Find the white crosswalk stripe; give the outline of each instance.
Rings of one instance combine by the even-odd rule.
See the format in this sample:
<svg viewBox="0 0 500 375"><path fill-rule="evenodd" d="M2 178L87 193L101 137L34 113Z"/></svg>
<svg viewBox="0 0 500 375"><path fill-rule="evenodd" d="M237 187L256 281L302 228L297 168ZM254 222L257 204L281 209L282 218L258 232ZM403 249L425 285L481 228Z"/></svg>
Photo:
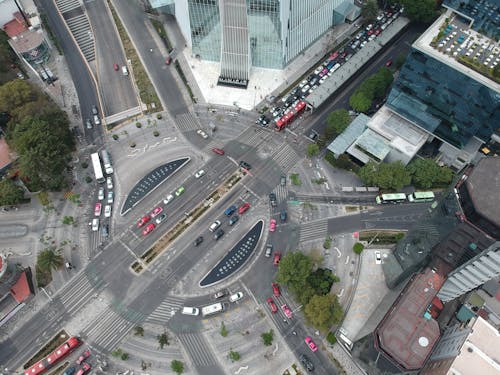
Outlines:
<svg viewBox="0 0 500 375"><path fill-rule="evenodd" d="M279 204L282 202L287 200L288 196L288 190L286 186L284 186L278 185L277 187L273 189L273 191L276 195L277 199L277 203Z"/></svg>
<svg viewBox="0 0 500 375"><path fill-rule="evenodd" d="M306 241L313 240L321 238L325 238L327 234L328 224L328 220L326 219L319 220L302 224L300 228L300 242Z"/></svg>
<svg viewBox="0 0 500 375"><path fill-rule="evenodd" d="M168 296L149 316L146 321L150 323L162 325L166 325L168 321L172 318L173 314L180 309L183 305L183 299L178 298L170 296Z"/></svg>
<svg viewBox="0 0 500 375"><path fill-rule="evenodd" d="M265 139L269 137L269 133L261 129L255 128L249 128L245 133L243 136L239 137L239 141L247 145L253 147L251 146L256 147L262 143Z"/></svg>
<svg viewBox="0 0 500 375"><path fill-rule="evenodd" d="M182 132L187 131L191 131L196 130L201 128L201 126L197 118L190 113L186 113L176 116L175 121L178 129Z"/></svg>
<svg viewBox="0 0 500 375"><path fill-rule="evenodd" d="M292 147L285 143L281 147L277 148L275 152L273 153L272 158L280 167L285 172L289 170L299 162L301 158L295 151Z"/></svg>
<svg viewBox="0 0 500 375"><path fill-rule="evenodd" d="M202 335L197 333L184 333L177 335L180 341L188 353L193 362L196 367L200 367L209 366L217 364L217 361L206 341Z"/></svg>

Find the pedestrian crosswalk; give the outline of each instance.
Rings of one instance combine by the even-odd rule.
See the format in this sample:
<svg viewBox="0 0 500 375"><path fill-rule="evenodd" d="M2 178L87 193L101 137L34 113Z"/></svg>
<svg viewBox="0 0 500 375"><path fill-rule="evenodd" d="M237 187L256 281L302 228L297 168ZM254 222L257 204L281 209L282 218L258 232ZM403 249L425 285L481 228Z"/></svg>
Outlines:
<svg viewBox="0 0 500 375"><path fill-rule="evenodd" d="M269 137L269 133L259 128L248 128L242 136L238 137L240 142L252 147L256 147L260 145L265 139Z"/></svg>
<svg viewBox="0 0 500 375"><path fill-rule="evenodd" d="M315 221L308 222L301 225L300 230L300 242L314 240L322 238L326 238L328 226L328 219L323 219Z"/></svg>
<svg viewBox="0 0 500 375"><path fill-rule="evenodd" d="M71 18L66 18L66 23L78 45L79 49L81 50L87 61L91 62L91 61L95 60L95 48L94 39L92 35L92 29L86 14L81 13Z"/></svg>
<svg viewBox="0 0 500 375"><path fill-rule="evenodd" d="M201 333L182 333L177 336L189 355L195 366L196 367L205 367L217 365L217 361L215 356L204 337L203 337Z"/></svg>
<svg viewBox="0 0 500 375"><path fill-rule="evenodd" d="M143 314L132 310L116 302L112 304L93 321L83 329L81 336L93 346L103 351L110 351L114 350L133 327L141 323L145 318Z"/></svg>
<svg viewBox="0 0 500 375"><path fill-rule="evenodd" d="M273 191L276 195L278 205L282 202L286 201L288 197L288 190L286 186L283 186L279 185L273 189Z"/></svg>
<svg viewBox="0 0 500 375"><path fill-rule="evenodd" d="M146 322L160 325L165 326L172 317L183 305L183 299L171 296L168 296L151 314L147 317Z"/></svg>
<svg viewBox="0 0 500 375"><path fill-rule="evenodd" d="M283 172L287 172L301 160L301 158L296 152L293 148L286 143L282 143L281 147L277 147L272 155L272 158L278 165Z"/></svg>
<svg viewBox="0 0 500 375"><path fill-rule="evenodd" d="M184 132L196 130L201 128L201 126L197 118L191 113L184 113L176 116L175 121L178 129L182 132Z"/></svg>

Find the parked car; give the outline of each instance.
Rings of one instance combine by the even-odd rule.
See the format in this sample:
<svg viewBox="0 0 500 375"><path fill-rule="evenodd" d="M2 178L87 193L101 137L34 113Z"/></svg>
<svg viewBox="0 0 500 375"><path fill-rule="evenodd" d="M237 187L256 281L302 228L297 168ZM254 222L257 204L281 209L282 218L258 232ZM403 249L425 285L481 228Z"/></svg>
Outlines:
<svg viewBox="0 0 500 375"><path fill-rule="evenodd" d="M152 232L155 228L155 224L151 223L147 225L143 231L142 234L145 236Z"/></svg>
<svg viewBox="0 0 500 375"><path fill-rule="evenodd" d="M164 213L160 215L159 215L156 220L156 223L159 224L166 220L167 219L167 215Z"/></svg>
<svg viewBox="0 0 500 375"><path fill-rule="evenodd" d="M165 65L170 65L172 61L172 58L169 56L168 56L165 62L167 64Z"/></svg>
<svg viewBox="0 0 500 375"><path fill-rule="evenodd" d="M114 195L112 191L109 191L107 195L107 202L108 204L112 204L114 200Z"/></svg>
<svg viewBox="0 0 500 375"><path fill-rule="evenodd" d="M145 224L150 221L151 217L149 215L145 215L147 216L144 216L140 219L139 220L137 224L138 227L142 227Z"/></svg>
<svg viewBox="0 0 500 375"><path fill-rule="evenodd" d="M197 134L201 136L203 139L207 139L208 137L208 136L205 131L201 130L203 129L198 129L200 130L197 130Z"/></svg>
<svg viewBox="0 0 500 375"><path fill-rule="evenodd" d="M102 205L101 203L96 203L95 206L94 210L94 214L95 216L99 216L101 215Z"/></svg>
<svg viewBox="0 0 500 375"><path fill-rule="evenodd" d="M266 257L270 257L272 253L273 249L273 245L269 243L267 243L266 248L265 255Z"/></svg>
<svg viewBox="0 0 500 375"><path fill-rule="evenodd" d="M217 240L223 236L225 232L224 231L223 229L219 229L214 235L214 239Z"/></svg>
<svg viewBox="0 0 500 375"><path fill-rule="evenodd" d="M94 232L98 231L99 227L99 224L100 222L98 218L94 218L91 223L91 227Z"/></svg>
<svg viewBox="0 0 500 375"><path fill-rule="evenodd" d="M272 192L272 193L269 194L269 198L271 206L274 207L277 205L277 201L276 194Z"/></svg>
<svg viewBox="0 0 500 375"><path fill-rule="evenodd" d="M238 212L240 213L238 214L243 214L245 212L250 208L250 204L248 202L244 203L241 207L240 205Z"/></svg>
<svg viewBox="0 0 500 375"><path fill-rule="evenodd" d="M105 207L104 216L107 217L111 217L112 207L111 205L106 205Z"/></svg>
<svg viewBox="0 0 500 375"><path fill-rule="evenodd" d="M278 266L280 262L281 257L281 253L280 252L276 252L274 256L274 258L273 262L274 266Z"/></svg>
<svg viewBox="0 0 500 375"><path fill-rule="evenodd" d="M73 375L76 371L76 367L74 366L70 366L72 367L67 368L62 375Z"/></svg>
<svg viewBox="0 0 500 375"><path fill-rule="evenodd" d="M113 189L113 184L112 179L111 177L107 177L106 180L107 188L109 189Z"/></svg>
<svg viewBox="0 0 500 375"><path fill-rule="evenodd" d="M105 225L103 225L101 229L101 233L104 238L105 238L109 236L109 228L107 224Z"/></svg>
<svg viewBox="0 0 500 375"><path fill-rule="evenodd" d="M212 151L217 154L220 155L224 155L225 153L223 149L217 148L213 147L215 148L212 148Z"/></svg>
<svg viewBox="0 0 500 375"><path fill-rule="evenodd" d="M88 372L91 368L91 367L88 363L84 362L82 368L81 368L77 371L76 375L83 375Z"/></svg>
<svg viewBox="0 0 500 375"><path fill-rule="evenodd" d="M82 353L78 358L76 361L76 364L79 365L86 359L90 357L90 350L87 349L87 350Z"/></svg>
<svg viewBox="0 0 500 375"><path fill-rule="evenodd" d="M213 232L218 228L220 227L221 223L221 221L220 220L216 220L215 222L210 225L209 230L209 231Z"/></svg>
<svg viewBox="0 0 500 375"><path fill-rule="evenodd" d="M288 306L286 305L288 304L283 304L281 307L282 310L287 318L292 318L292 312Z"/></svg>
<svg viewBox="0 0 500 375"><path fill-rule="evenodd" d="M267 302L271 311L273 314L277 313L278 309L271 296L267 300Z"/></svg>
<svg viewBox="0 0 500 375"><path fill-rule="evenodd" d="M151 218L155 218L157 216L161 213L162 213L163 209L162 207L156 207L151 213Z"/></svg>
<svg viewBox="0 0 500 375"><path fill-rule="evenodd" d="M91 120L88 117L85 121L86 128L88 129L92 129L93 127Z"/></svg>
<svg viewBox="0 0 500 375"><path fill-rule="evenodd" d="M219 291L215 293L214 296L215 299L219 299L225 296L226 295L225 291Z"/></svg>
<svg viewBox="0 0 500 375"><path fill-rule="evenodd" d="M392 65L393 61L392 60L388 60L385 65L386 67L390 67Z"/></svg>
<svg viewBox="0 0 500 375"><path fill-rule="evenodd" d="M279 297L281 295L280 290L279 284L277 283L272 283L273 293L275 297Z"/></svg>
<svg viewBox="0 0 500 375"><path fill-rule="evenodd" d="M96 105L93 105L91 109L93 115L98 115L98 109Z"/></svg>
<svg viewBox="0 0 500 375"><path fill-rule="evenodd" d="M102 187L100 187L98 191L98 200L103 200L104 198L104 188Z"/></svg>
<svg viewBox="0 0 500 375"><path fill-rule="evenodd" d="M314 342L310 336L307 336L305 339L305 341L308 346L312 352L316 352L318 349L317 345Z"/></svg>
<svg viewBox="0 0 500 375"><path fill-rule="evenodd" d="M203 237L201 236L200 236L195 239L193 244L195 245L193 246L197 246L200 245L203 241Z"/></svg>
<svg viewBox="0 0 500 375"><path fill-rule="evenodd" d="M113 66L113 69L116 71L120 70L119 69L119 65L115 63Z"/></svg>
<svg viewBox="0 0 500 375"><path fill-rule="evenodd" d="M276 221L275 219L271 219L270 221L269 230L270 232L274 232L276 228Z"/></svg>
<svg viewBox="0 0 500 375"><path fill-rule="evenodd" d="M225 217L226 216L230 216L236 211L237 207L235 205L231 205L231 206L227 208L224 212Z"/></svg>
<svg viewBox="0 0 500 375"><path fill-rule="evenodd" d="M300 362L302 363L307 370L308 372L312 372L314 370L314 366L312 362L306 355L302 354L299 357Z"/></svg>
<svg viewBox="0 0 500 375"><path fill-rule="evenodd" d="M243 298L243 293L241 292L236 292L238 293L233 294L229 297L229 301L231 302L235 302Z"/></svg>
<svg viewBox="0 0 500 375"><path fill-rule="evenodd" d="M196 179L200 178L205 175L205 171L202 169L200 170L199 171L195 173L195 178L198 178Z"/></svg>
<svg viewBox="0 0 500 375"><path fill-rule="evenodd" d="M229 220L228 224L231 226L235 224L239 219L239 216L237 215L233 215Z"/></svg>
<svg viewBox="0 0 500 375"><path fill-rule="evenodd" d="M381 264L382 262L381 256L381 252L379 251L375 251L376 264Z"/></svg>

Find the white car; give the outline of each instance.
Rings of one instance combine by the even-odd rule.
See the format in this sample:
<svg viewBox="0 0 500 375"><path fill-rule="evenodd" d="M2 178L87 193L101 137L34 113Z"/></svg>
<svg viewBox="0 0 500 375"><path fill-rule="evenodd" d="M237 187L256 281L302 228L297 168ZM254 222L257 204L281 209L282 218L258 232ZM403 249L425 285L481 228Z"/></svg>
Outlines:
<svg viewBox="0 0 500 375"><path fill-rule="evenodd" d="M104 198L104 188L102 187L100 187L98 191L98 200L103 200Z"/></svg>
<svg viewBox="0 0 500 375"><path fill-rule="evenodd" d="M174 195L173 194L169 194L163 201L164 204L168 204L169 203L174 199Z"/></svg>
<svg viewBox="0 0 500 375"><path fill-rule="evenodd" d="M197 179L205 175L205 171L202 169L203 170L199 170L197 173L196 171L195 178L197 178Z"/></svg>
<svg viewBox="0 0 500 375"><path fill-rule="evenodd" d="M111 177L107 177L106 180L107 188L109 189L113 189L113 184L112 179Z"/></svg>
<svg viewBox="0 0 500 375"><path fill-rule="evenodd" d="M112 204L114 200L114 195L112 191L109 191L107 197L107 202L108 204Z"/></svg>
<svg viewBox="0 0 500 375"><path fill-rule="evenodd" d="M92 225L91 223L92 228L92 232L93 231L95 232L98 231L99 227L99 219L96 218L92 220Z"/></svg>
<svg viewBox="0 0 500 375"><path fill-rule="evenodd" d="M199 309L195 307L183 307L182 312L182 314L187 315L195 316L199 315Z"/></svg>
<svg viewBox="0 0 500 375"><path fill-rule="evenodd" d="M235 302L243 298L243 293L241 292L236 292L238 293L233 294L229 297L229 301L231 302Z"/></svg>
<svg viewBox="0 0 500 375"><path fill-rule="evenodd" d="M381 252L379 251L375 251L376 263L377 264L381 264L382 262L381 256Z"/></svg>
<svg viewBox="0 0 500 375"><path fill-rule="evenodd" d="M112 209L111 205L106 205L105 207L104 216L107 217L111 217L111 213Z"/></svg>
<svg viewBox="0 0 500 375"><path fill-rule="evenodd" d="M198 129L200 130L197 130L197 134L199 134L203 139L207 139L208 137L208 136L202 129Z"/></svg>

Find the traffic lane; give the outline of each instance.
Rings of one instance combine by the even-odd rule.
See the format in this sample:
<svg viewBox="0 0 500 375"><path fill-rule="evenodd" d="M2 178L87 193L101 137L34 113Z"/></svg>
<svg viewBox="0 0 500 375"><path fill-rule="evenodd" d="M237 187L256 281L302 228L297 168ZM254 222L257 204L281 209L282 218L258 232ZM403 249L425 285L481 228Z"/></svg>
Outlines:
<svg viewBox="0 0 500 375"><path fill-rule="evenodd" d="M95 143L99 141L103 133L101 127L94 126L90 131L84 127L83 122L90 112L92 105L98 103L97 97L97 92L89 71L88 71L86 62L82 60L82 57L77 47L74 43L56 9L53 1L47 0L39 0L45 12L48 22L58 41L64 53L67 63L78 97L81 112L82 122L87 140L91 143Z"/></svg>
<svg viewBox="0 0 500 375"><path fill-rule="evenodd" d="M382 67L384 67L388 59L395 59L399 54L409 52L411 44L418 34L422 32L421 27L414 26L410 26L390 45L386 45L387 49L384 50L361 69L357 71L359 72L350 83L334 96L334 100L327 101L317 109L313 113L309 122L310 126L306 129L312 128L321 134L324 133L328 116L333 110L340 109L349 109L349 98L364 80L369 76L377 72Z"/></svg>
<svg viewBox="0 0 500 375"><path fill-rule="evenodd" d="M108 12L108 8L104 2L88 2L86 5L87 12L93 28L95 40L96 56L97 70L96 68L97 80L100 84L100 89L103 107L102 111L107 116L120 112L138 105L137 98L133 88L130 75L124 76L122 72L122 66L127 66L126 58L121 47L122 45L116 31L111 14ZM113 64L118 64L118 71L115 71Z"/></svg>
<svg viewBox="0 0 500 375"><path fill-rule="evenodd" d="M171 70L165 68L165 58L168 56L162 56L149 33L149 29L145 24L150 22L146 14L140 6L138 2L132 1L120 1L114 3L115 8L120 15L127 30L151 80L153 82L158 95L162 98L162 102L173 116L189 112L188 106L180 92L175 79ZM172 64L169 68L176 69ZM149 51L153 48L153 52Z"/></svg>

